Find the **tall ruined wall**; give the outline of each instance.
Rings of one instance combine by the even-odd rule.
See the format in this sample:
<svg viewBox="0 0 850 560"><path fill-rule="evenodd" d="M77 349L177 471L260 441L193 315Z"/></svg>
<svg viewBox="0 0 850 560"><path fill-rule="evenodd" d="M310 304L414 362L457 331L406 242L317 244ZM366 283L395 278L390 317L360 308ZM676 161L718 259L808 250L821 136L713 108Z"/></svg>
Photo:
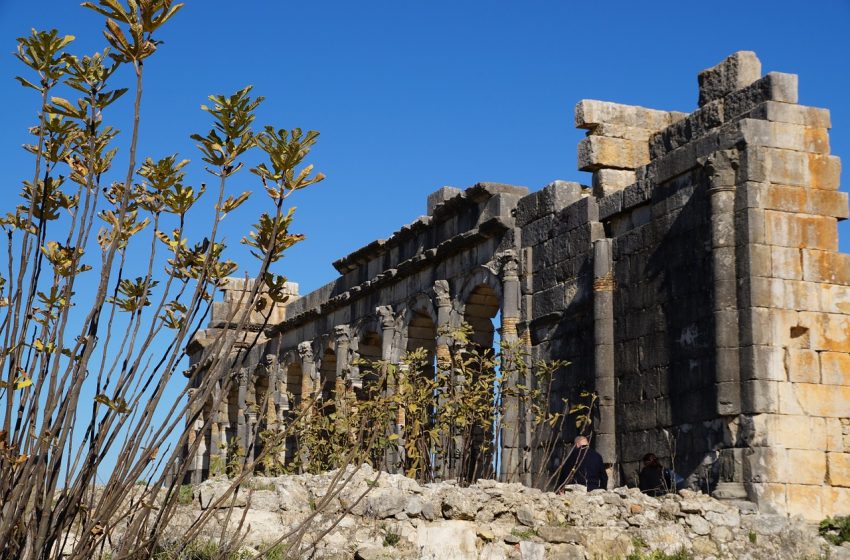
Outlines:
<svg viewBox="0 0 850 560"><path fill-rule="evenodd" d="M559 374L554 401L590 390L599 395L592 442L611 467L613 481L630 482L644 453L655 452L693 484L725 497L748 497L767 510L816 518L850 509L850 276L850 256L838 253L836 220L848 218L847 194L838 191L839 159L829 154L829 112L797 105L797 76L778 73L763 75L755 54L741 51L699 75L699 109L688 114L586 100L576 107L576 126L588 131L578 150L579 169L593 173L590 187L558 180L531 195L522 187L482 183L464 191L446 187L429 196L428 215L334 263L341 276L318 291L293 299L280 311L279 322L266 330L252 356L258 367L248 368L206 437L244 437L252 420L244 418L255 384L272 387L278 411L294 410L300 397L344 382L357 387L364 383L352 361L358 356L396 361L405 350L422 346L437 357L449 350L438 329L470 322L480 345L493 344L493 319L500 317L501 337L524 344L534 358L570 360L571 365ZM528 467L521 436L503 433L503 478L521 480ZM204 342L215 334L215 309L212 329L200 335L189 351L201 368ZM199 478L217 448L211 441L205 456L193 458Z"/></svg>

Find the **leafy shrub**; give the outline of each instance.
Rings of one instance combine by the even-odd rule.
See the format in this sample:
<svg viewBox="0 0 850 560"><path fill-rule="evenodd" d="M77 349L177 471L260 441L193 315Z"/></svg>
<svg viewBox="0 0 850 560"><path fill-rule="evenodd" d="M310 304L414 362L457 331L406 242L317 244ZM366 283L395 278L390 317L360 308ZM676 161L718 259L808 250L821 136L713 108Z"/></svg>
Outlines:
<svg viewBox="0 0 850 560"><path fill-rule="evenodd" d="M819 527L819 534L834 545L839 545L845 542L850 542L850 515L844 516L828 517L820 522Z"/></svg>

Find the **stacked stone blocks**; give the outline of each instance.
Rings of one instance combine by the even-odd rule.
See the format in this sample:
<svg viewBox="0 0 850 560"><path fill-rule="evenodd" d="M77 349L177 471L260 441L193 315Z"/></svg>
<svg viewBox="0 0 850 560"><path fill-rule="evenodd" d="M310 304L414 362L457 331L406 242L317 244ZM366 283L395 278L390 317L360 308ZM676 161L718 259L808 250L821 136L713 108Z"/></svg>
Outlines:
<svg viewBox="0 0 850 560"><path fill-rule="evenodd" d="M838 251L837 222L849 216L847 194L839 191L840 160L829 153L829 111L797 105L797 76L773 72L763 76L756 54L741 51L699 74L699 107L690 115L585 99L576 106L575 125L588 131L578 148L579 168L592 173L591 187L558 180L530 195L525 188L484 182L465 190L445 186L428 197L427 215L333 263L341 277L320 289L288 302L251 356L259 364L266 355L303 376L303 395L319 389L331 363L338 382L362 383L350 363L359 355L396 361L409 346L425 339L438 360L447 355L447 341L436 328L471 321L482 344L492 340L491 318L500 312L502 337L524 343L534 359L568 359L572 365L558 376L556 403L590 389L599 395L592 440L611 468L613 481L629 482L644 453L654 451L697 486L723 497L747 497L766 510L817 519L850 510L850 258ZM542 466L521 426L511 426L503 435L503 480L529 481L529 471ZM200 333L192 361L198 363L211 333ZM259 374L289 378L264 365ZM566 444L574 434L569 427L560 435Z"/></svg>

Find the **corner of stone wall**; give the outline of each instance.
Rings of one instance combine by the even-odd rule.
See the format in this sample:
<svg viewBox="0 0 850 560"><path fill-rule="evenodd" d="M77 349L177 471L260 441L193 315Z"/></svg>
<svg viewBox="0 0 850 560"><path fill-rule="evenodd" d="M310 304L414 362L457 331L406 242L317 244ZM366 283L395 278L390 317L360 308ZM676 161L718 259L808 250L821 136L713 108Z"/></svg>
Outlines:
<svg viewBox="0 0 850 560"><path fill-rule="evenodd" d="M743 114L735 125L742 141L735 200L740 338L740 364L742 411L743 478L750 497L764 510L816 519L847 512L850 507L850 255L838 252L837 220L848 218L848 195L839 191L840 159L829 154L828 111L797 105L796 76L774 73L759 79L755 71L759 61L748 55L727 61L700 75L700 84L711 85L699 95L701 104L723 103L726 111L748 96L751 102L756 91L767 92L766 98ZM738 91L722 90L734 86Z"/></svg>

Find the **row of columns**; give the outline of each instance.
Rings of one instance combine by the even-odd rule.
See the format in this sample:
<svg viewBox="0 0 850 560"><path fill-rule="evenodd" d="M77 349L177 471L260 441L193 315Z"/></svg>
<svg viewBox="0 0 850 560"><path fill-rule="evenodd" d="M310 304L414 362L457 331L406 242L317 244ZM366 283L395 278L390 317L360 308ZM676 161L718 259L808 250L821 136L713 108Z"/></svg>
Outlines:
<svg viewBox="0 0 850 560"><path fill-rule="evenodd" d="M270 428L283 420L283 413L294 407L287 397L287 374L283 372L277 356L268 355L256 371L241 367L234 375L230 395L220 395L222 384L217 384L210 402L219 402L218 410L204 409L197 421L202 426L207 417L211 422L209 447L202 443L193 459L193 483L198 476L198 483L204 468L212 470L213 465L225 466L229 447L236 443L244 453L256 455L258 442L251 442L251 434L257 434L257 423L261 417ZM496 255L494 264L501 283L501 336L506 343L514 344L518 341L517 326L520 320L520 292L518 259L512 250ZM357 339L350 325L336 325L333 330L333 350L336 358L334 390L340 395L347 385L360 390L363 382L358 367L349 359L357 354ZM446 367L450 358L448 327L453 324L453 301L448 280L436 280L433 286L431 296L436 312L436 334L435 357L440 367ZM506 403L501 438L503 444L501 478L506 479L519 471L521 449L525 442L524 430L516 425L521 413L515 403ZM312 342L304 341L296 346L301 373L301 403L307 402L311 396L322 390L321 375ZM404 349L396 347L397 316L392 306L378 306L375 311L381 330L381 360L397 364ZM263 376L267 378L268 406L264 415L258 414L261 396L257 394L257 380ZM405 422L405 410L398 410L394 429L400 432ZM502 380L507 386L515 386L518 379L509 378ZM399 448L391 459L397 462L404 445L400 442ZM395 384L388 384L387 391L395 391ZM234 395L236 399L235 407L229 401Z"/></svg>

